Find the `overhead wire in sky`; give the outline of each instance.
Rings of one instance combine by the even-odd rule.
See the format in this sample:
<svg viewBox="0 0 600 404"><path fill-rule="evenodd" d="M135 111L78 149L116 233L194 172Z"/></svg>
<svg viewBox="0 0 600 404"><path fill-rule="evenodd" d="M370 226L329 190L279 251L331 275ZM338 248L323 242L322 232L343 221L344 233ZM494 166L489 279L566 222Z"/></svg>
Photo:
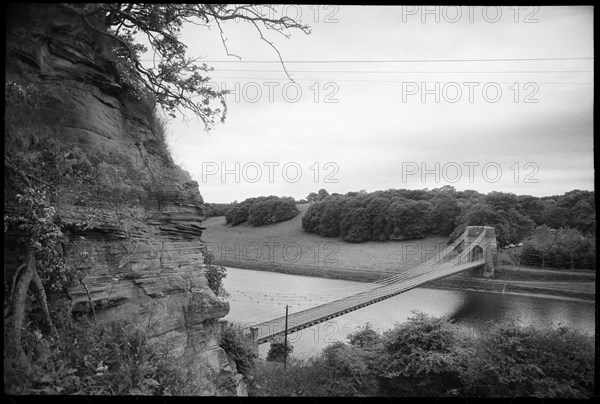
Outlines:
<svg viewBox="0 0 600 404"><path fill-rule="evenodd" d="M422 71L424 70L417 71L387 70L291 70L290 68L289 73L349 73L372 74L385 74L408 73L462 73L460 74L469 73L537 73L590 73L594 70L529 70L507 71L508 70L500 71ZM258 73L270 72L277 73L283 72L280 70L249 69L219 69L214 72L235 72Z"/></svg>
<svg viewBox="0 0 600 404"><path fill-rule="evenodd" d="M367 63L436 63L459 62L504 62L527 61L548 61L571 60L593 60L595 57L553 57L549 58L505 58L483 59L409 59L387 60L284 60L284 63ZM202 63L275 63L279 64L282 62L278 60L201 60Z"/></svg>
<svg viewBox="0 0 600 404"><path fill-rule="evenodd" d="M378 83L406 83L406 80L377 80L351 79L329 78L299 78L293 77L294 81L306 81L313 82L317 81L344 82ZM262 77L241 77L219 76L210 75L210 79L227 80L267 80L274 81L289 82L290 80L286 78ZM564 85L587 84L593 84L593 82L541 82L536 80L535 84L553 84ZM435 81L419 80L419 82L430 83L453 83L456 81L441 81L437 80ZM509 82L503 81L504 82L493 81L498 84L514 84L514 81Z"/></svg>
<svg viewBox="0 0 600 404"><path fill-rule="evenodd" d="M307 73L362 74L491 74L547 74L570 73L593 73L594 70L498 70L486 71L482 70L464 71L451 71L447 70L439 71L415 70L408 71L394 70L300 70L288 69L289 74ZM505 58L483 59L409 59L387 60L290 60L284 61L285 64L300 63L311 63L315 64L330 63L342 63L346 64L361 63L436 63L459 62L516 62L539 61L563 61L594 60L594 57L549 57L545 58ZM283 73L283 70L267 69L216 69L209 73L211 79L226 80L230 79L245 80L260 80L289 81L289 78L254 77L239 77L219 76L219 72L262 73ZM320 81L333 80L343 82L388 83L400 83L404 81L388 80L370 80L347 78L294 78L294 80L303 81ZM278 60L202 60L201 63L282 63ZM540 84L555 84L559 85L582 84L594 84L591 82L536 82ZM502 82L501 84L514 84L511 82ZM146 62L152 59L141 59Z"/></svg>

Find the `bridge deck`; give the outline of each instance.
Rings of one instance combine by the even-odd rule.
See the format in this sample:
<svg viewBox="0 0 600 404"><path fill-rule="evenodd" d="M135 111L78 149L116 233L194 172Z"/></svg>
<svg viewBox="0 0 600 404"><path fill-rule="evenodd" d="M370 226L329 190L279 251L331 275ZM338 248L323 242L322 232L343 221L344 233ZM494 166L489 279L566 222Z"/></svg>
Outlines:
<svg viewBox="0 0 600 404"><path fill-rule="evenodd" d="M448 267L441 267L433 266L420 273L408 275L407 277L396 282L374 288L364 292L345 297L341 299L294 313L288 316L288 334L309 327L313 325L389 298L432 281L483 265L486 262L482 259L473 262L463 263ZM267 342L275 336L285 334L285 316L284 316L255 325L258 329L258 337L257 342L261 344Z"/></svg>

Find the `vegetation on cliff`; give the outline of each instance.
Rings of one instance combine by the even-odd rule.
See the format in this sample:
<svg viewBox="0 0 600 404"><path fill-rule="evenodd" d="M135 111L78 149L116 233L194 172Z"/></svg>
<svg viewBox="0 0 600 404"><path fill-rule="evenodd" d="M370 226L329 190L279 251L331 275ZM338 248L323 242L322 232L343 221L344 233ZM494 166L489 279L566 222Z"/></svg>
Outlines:
<svg viewBox="0 0 600 404"><path fill-rule="evenodd" d="M22 337L23 350L26 360L8 356L4 362L4 385L6 394L45 394L124 395L128 394L145 395L178 395L201 394L201 389L190 382L192 375L180 367L167 346L149 340L152 324L135 324L123 321L117 321L101 324L95 322L83 312L75 318L66 303L53 305L52 315L58 330L57 337L45 338L37 327L38 320L33 313Z"/></svg>
<svg viewBox="0 0 600 404"><path fill-rule="evenodd" d="M283 61L277 49L263 34L263 30L273 30L281 32L291 29L297 29L310 34L310 28L289 17L270 18L264 9L257 5L195 4L172 4L96 3L79 5L62 4L57 7L83 21L87 27L101 36L120 74L121 85L139 97L151 94L155 102L174 118L176 112L190 111L202 120L207 130L213 126L216 119L224 121L226 114L225 91L216 91L206 84L210 79L207 74L214 69L185 53L187 45L180 41L180 32L184 23L208 25L214 24L218 27L225 50L231 56L228 50L221 23L231 20L248 22L255 27L262 41L276 51L283 66ZM154 66L142 63L142 57L148 50L138 37L147 41L155 55ZM214 100L220 105L215 107Z"/></svg>
<svg viewBox="0 0 600 404"><path fill-rule="evenodd" d="M77 248L77 244L86 244L83 235L101 223L93 213L82 218L73 215L72 205L93 208L99 214L99 198L104 209L112 214L115 225L135 222L138 210L130 207L144 200L160 203L156 195L160 185L134 167L123 157L90 152L60 142L59 122L47 119L48 110L39 102L39 87L8 81L5 91L6 110L5 133L5 251L22 262L15 271L5 267L4 385L8 394L191 394L188 378L165 349L149 342L149 330L141 326L120 321L102 324L95 321L95 312L103 307L92 302L86 307L74 307L68 287L79 283L85 287L84 280L94 262L85 248ZM67 256L66 249L80 252L76 255ZM54 86L54 91L67 91L64 87Z"/></svg>
<svg viewBox="0 0 600 404"><path fill-rule="evenodd" d="M252 373L254 368L254 362L258 357L252 337L238 325L229 323L223 320L221 323L220 345L235 362L237 370L248 380L252 377Z"/></svg>
<svg viewBox="0 0 600 404"><path fill-rule="evenodd" d="M204 351L200 359L186 345L207 343L187 328L198 320L197 328L227 313L228 305L214 296L225 294L221 281L225 275L223 268L210 262L210 256L202 256L202 200L196 183L172 161L165 140L165 114L188 110L200 117L207 129L226 116L221 94L205 86L210 68L191 59L178 36L183 23L214 24L237 17L258 28L282 31L292 28L308 29L289 18L268 19L255 6L120 4L12 4L8 6L5 97L4 218L4 362L5 389L12 394L215 394L221 382L239 380L235 369L217 360L225 354L219 346L210 346L212 358ZM179 347L177 365L152 336L172 332L186 335ZM139 297L136 313L125 313L100 321L102 313ZM160 60L154 67L145 66L140 59L146 50L137 40L142 33ZM178 311L149 331L159 305ZM191 375L181 370L182 356L195 370ZM218 391L236 395L237 385ZM177 249L176 256L164 248ZM137 291L128 295L127 286Z"/></svg>

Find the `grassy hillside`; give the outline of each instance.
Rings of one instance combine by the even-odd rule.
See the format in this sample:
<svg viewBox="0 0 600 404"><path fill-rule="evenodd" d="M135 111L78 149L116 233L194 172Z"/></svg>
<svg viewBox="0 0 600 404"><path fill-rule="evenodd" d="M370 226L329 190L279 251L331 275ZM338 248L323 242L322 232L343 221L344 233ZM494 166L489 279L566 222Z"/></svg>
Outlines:
<svg viewBox="0 0 600 404"><path fill-rule="evenodd" d="M422 240L351 243L338 239L322 237L302 230L301 220L309 205L305 204L298 206L300 213L291 220L267 226L255 227L247 225L232 226L226 225L224 216L207 218L204 223L206 229L202 237L208 244L208 249L214 253L217 262L227 266L303 275L362 281L374 281L405 271L430 258L437 252L445 247L448 239L444 237L428 237ZM482 279L463 273L429 283L428 287L452 289L472 289L506 293L530 294L591 300L595 298L595 273L591 271L579 272L518 267L500 256L494 279Z"/></svg>
<svg viewBox="0 0 600 404"><path fill-rule="evenodd" d="M407 270L428 259L446 245L448 239L444 237L429 237L421 240L401 241L350 243L339 239L322 237L302 230L301 220L309 205L297 205L300 213L291 220L261 227L252 227L248 225L230 226L225 224L225 218L221 216L208 218L203 222L206 229L203 234L203 238L208 244L209 251L214 253L216 261L229 266L261 269L289 273L339 278L343 272L345 278L351 278L357 280L370 280L382 278Z"/></svg>

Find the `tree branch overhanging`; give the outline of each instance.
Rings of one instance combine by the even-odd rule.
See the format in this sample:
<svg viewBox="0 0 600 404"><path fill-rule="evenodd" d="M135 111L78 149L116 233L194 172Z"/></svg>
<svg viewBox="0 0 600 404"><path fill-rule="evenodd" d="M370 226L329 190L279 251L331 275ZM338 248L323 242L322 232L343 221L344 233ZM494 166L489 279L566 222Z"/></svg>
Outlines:
<svg viewBox="0 0 600 404"><path fill-rule="evenodd" d="M286 68L282 55L273 42L264 35L263 29L276 31L287 38L289 30L296 29L306 34L310 33L310 27L286 16L279 18L271 18L260 5L182 4L154 4L106 3L80 7L67 4L61 5L80 16L88 27L112 40L114 53L121 69L125 86L137 91L146 91L154 96L157 104L173 117L175 112L190 111L202 120L206 129L210 130L218 118L223 123L227 111L224 98L226 91L216 91L206 84L211 80L208 74L213 69L204 64L200 65L186 56L187 46L179 40L180 32L184 22L210 27L211 22L216 24L227 56L235 57L241 60L241 57L229 51L222 23L231 20L248 22L253 25L259 34L261 40L275 51L285 73L290 80L294 81ZM141 58L146 48L135 39L140 35L144 36L161 62L147 68L143 64ZM96 24L90 20L93 16L104 22L104 26ZM213 101L220 102L220 107L213 106ZM200 97L199 101L194 103L193 99ZM272 7L268 6L267 11L273 11Z"/></svg>

